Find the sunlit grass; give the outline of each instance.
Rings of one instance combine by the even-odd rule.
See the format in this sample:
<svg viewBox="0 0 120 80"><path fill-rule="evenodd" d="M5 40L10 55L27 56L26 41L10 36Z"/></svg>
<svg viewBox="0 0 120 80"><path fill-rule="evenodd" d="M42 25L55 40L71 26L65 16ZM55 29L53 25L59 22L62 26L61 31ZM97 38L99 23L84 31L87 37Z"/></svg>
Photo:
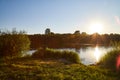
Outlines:
<svg viewBox="0 0 120 80"><path fill-rule="evenodd" d="M120 42L111 42L111 44L113 47L113 49L105 54L100 60L98 64L102 66L103 67L108 68L116 72L120 72Z"/></svg>
<svg viewBox="0 0 120 80"><path fill-rule="evenodd" d="M120 54L120 50L118 49L114 49L112 50L107 53L106 54L106 55L101 58L99 64L104 67L107 68L109 68L116 71L116 66L117 68L116 64L117 62L117 58Z"/></svg>
<svg viewBox="0 0 120 80"><path fill-rule="evenodd" d="M5 80L10 80L8 79L15 80L34 80L32 79L37 80L118 80L119 78L118 74L117 73L113 73L113 72L107 69L103 69L96 66L87 66L80 64L65 64L62 62L58 60L43 60L30 58L28 59L29 60L22 58L18 60L15 59L14 61L14 59L10 61L11 60L7 61L3 61L5 62L1 63L0 68L0 79Z"/></svg>
<svg viewBox="0 0 120 80"><path fill-rule="evenodd" d="M46 48L45 50L41 48L40 48L34 53L33 53L32 57L42 59L50 58L51 59L58 59L68 63L80 63L80 59L79 55L75 52L69 51L63 51L57 50Z"/></svg>

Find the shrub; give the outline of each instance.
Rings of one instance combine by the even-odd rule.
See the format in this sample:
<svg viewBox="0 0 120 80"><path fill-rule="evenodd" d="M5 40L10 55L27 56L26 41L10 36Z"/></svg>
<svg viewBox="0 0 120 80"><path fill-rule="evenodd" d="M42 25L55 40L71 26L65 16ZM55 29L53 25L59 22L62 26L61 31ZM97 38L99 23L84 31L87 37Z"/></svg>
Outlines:
<svg viewBox="0 0 120 80"><path fill-rule="evenodd" d="M68 51L63 51L63 53L62 58L63 58L71 62L78 63L80 62L80 60L79 56L76 52Z"/></svg>
<svg viewBox="0 0 120 80"><path fill-rule="evenodd" d="M119 49L115 49L109 52L104 56L101 58L99 64L103 66L104 67L109 68L113 70L116 70L116 66L117 58L120 54L120 50Z"/></svg>
<svg viewBox="0 0 120 80"><path fill-rule="evenodd" d="M80 59L78 54L74 52L70 51L63 51L51 49L48 48L44 49L41 48L39 49L34 53L33 52L32 57L37 58L43 59L47 58L54 59L63 59L73 63L80 63Z"/></svg>
<svg viewBox="0 0 120 80"><path fill-rule="evenodd" d="M14 30L11 32L7 31L5 32L1 32L0 35L0 57L15 57L22 56L22 53L24 53L24 51L28 50L30 45L30 42L28 36L23 32L25 31L16 32L18 31Z"/></svg>
<svg viewBox="0 0 120 80"><path fill-rule="evenodd" d="M32 57L39 58L43 59L44 57L44 50L41 48L40 47L37 51L32 54Z"/></svg>
<svg viewBox="0 0 120 80"><path fill-rule="evenodd" d="M120 42L112 41L111 40L111 45L113 48L113 50L112 50L107 53L105 54L107 55L105 55L101 58L99 63L98 64L102 65L104 67L109 68L113 70L116 70L117 68L117 71L120 71L120 61L118 59L120 56ZM118 64L118 65L117 66L117 64Z"/></svg>

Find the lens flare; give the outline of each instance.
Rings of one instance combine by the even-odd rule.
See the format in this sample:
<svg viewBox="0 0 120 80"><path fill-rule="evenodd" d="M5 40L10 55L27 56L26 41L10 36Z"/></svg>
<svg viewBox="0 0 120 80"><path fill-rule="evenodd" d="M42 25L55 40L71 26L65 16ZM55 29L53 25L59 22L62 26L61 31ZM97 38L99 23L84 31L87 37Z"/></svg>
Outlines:
<svg viewBox="0 0 120 80"><path fill-rule="evenodd" d="M116 67L118 71L120 68L120 54L117 58Z"/></svg>

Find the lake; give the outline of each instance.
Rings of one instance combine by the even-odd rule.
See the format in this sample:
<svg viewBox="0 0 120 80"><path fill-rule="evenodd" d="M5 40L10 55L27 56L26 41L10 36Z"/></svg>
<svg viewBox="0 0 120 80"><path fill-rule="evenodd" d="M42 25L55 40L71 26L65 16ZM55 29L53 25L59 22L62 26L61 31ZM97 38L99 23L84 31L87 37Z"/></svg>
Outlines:
<svg viewBox="0 0 120 80"><path fill-rule="evenodd" d="M63 48L59 50L65 50L74 51L78 53L80 57L82 63L86 65L94 64L98 62L102 56L103 56L109 51L113 49L112 47L108 46L83 46L79 48Z"/></svg>
<svg viewBox="0 0 120 80"><path fill-rule="evenodd" d="M66 50L73 51L78 53L82 63L86 65L94 64L98 62L102 56L103 56L109 51L113 49L112 47L108 46L97 46L85 45L87 46L83 46L76 48L60 48L56 50ZM30 55L36 51L37 50L32 50L27 52L29 53L27 54L31 54Z"/></svg>

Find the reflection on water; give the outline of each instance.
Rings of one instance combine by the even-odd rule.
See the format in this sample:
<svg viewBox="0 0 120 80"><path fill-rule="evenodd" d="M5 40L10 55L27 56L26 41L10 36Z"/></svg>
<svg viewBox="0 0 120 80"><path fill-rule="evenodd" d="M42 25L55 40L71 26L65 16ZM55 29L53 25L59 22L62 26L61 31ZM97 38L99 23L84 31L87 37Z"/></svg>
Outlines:
<svg viewBox="0 0 120 80"><path fill-rule="evenodd" d="M106 54L106 53L112 49L112 47L98 46L92 47L94 46L88 46L90 47L82 48L80 50L80 54L79 52L80 58L83 64L87 65L94 64L98 62L99 62L100 58Z"/></svg>
<svg viewBox="0 0 120 80"><path fill-rule="evenodd" d="M78 49L73 48L69 48L59 49L62 50L68 50L77 52L79 55L82 63L86 65L94 64L100 60L100 58L106 54L106 52L110 51L112 48L112 47L98 46L85 46L83 47L78 48L80 49L76 48Z"/></svg>
<svg viewBox="0 0 120 80"><path fill-rule="evenodd" d="M101 52L98 47L97 45L95 48L94 55L96 59L97 63L99 60Z"/></svg>

